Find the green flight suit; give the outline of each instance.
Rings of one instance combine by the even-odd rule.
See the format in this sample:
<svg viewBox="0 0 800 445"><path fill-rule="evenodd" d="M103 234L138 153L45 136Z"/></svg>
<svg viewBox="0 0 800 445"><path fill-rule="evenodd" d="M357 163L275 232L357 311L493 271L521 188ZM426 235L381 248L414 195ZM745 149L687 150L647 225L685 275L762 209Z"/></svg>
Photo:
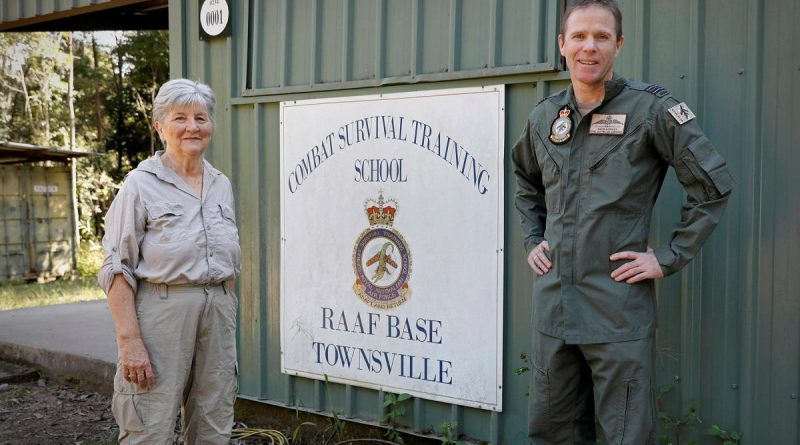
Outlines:
<svg viewBox="0 0 800 445"><path fill-rule="evenodd" d="M516 207L520 212L527 253L545 239L549 242L552 267L547 274L534 278L534 333L561 340L563 345L582 345L646 340L652 342L656 321L654 280L647 280L632 285L610 279L610 273L628 260L610 261L611 254L622 251L647 251L652 210L669 166L673 167L686 193L680 221L664 244L654 249L665 276L678 271L693 258L720 219L732 189L733 180L725 162L705 136L688 108L659 86L626 80L616 75L605 84L605 96L601 104L585 116L580 116L571 86L539 103L531 113L522 135L513 148L512 157L517 182ZM572 125L568 139L559 144L551 139L552 125L564 107L569 108ZM616 122L602 134L602 125L591 125L593 114L598 121ZM542 372L549 369L548 363L537 363L534 355L534 363ZM591 368L597 392L597 369ZM652 360L652 354L645 353L641 360ZM595 401L605 398L595 392ZM530 396L536 398L535 387Z"/></svg>

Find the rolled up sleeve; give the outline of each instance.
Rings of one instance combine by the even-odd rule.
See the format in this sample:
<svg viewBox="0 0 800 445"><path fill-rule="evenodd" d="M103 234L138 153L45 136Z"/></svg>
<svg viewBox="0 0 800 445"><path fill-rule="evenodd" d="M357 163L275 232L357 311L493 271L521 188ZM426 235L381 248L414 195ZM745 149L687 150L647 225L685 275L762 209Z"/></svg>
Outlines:
<svg viewBox="0 0 800 445"><path fill-rule="evenodd" d="M146 220L144 207L140 200L133 181L126 180L111 205L105 217L105 235L103 239L104 261L98 273L98 283L107 296L115 276L120 273L135 293L137 289L137 282L135 272L139 259L139 250L145 231Z"/></svg>

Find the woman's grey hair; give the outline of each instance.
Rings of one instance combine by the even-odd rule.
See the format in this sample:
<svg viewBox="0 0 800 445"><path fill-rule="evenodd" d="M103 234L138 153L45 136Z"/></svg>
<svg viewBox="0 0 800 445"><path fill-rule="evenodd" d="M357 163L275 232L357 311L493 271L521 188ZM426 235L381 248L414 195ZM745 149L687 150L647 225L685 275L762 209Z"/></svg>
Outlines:
<svg viewBox="0 0 800 445"><path fill-rule="evenodd" d="M205 106L209 116L210 121L215 125L215 107L216 101L214 93L209 86L198 81L194 81L187 79L181 78L166 81L159 89L153 103L153 122L162 122L169 110L175 107L182 107L190 105L201 105Z"/></svg>

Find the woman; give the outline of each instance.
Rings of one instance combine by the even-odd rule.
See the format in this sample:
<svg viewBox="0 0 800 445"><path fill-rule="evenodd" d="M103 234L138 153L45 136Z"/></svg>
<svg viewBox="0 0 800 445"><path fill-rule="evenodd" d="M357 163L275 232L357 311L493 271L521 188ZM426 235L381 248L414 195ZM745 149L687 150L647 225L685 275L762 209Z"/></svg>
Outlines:
<svg viewBox="0 0 800 445"><path fill-rule="evenodd" d="M162 84L153 104L154 126L165 148L143 162L126 177L106 216L105 259L99 274L99 283L106 292L116 332L119 358L114 384L112 410L119 425L121 444L172 444L178 408L182 409L182 435L186 444L228 444L233 422L233 405L236 393L236 361L235 326L237 307L233 281L240 268L240 253L230 180L203 159L213 133L215 97L208 85L184 79L175 79Z"/></svg>

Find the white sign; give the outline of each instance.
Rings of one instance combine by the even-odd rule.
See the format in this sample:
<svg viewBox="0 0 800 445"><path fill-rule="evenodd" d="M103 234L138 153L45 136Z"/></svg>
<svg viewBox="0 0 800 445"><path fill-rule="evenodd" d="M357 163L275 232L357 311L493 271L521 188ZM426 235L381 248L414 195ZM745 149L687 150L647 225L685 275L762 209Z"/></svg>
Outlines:
<svg viewBox="0 0 800 445"><path fill-rule="evenodd" d="M201 39L215 37L225 35L230 35L230 10L228 0L201 0L200 13L199 17L201 34L200 35Z"/></svg>
<svg viewBox="0 0 800 445"><path fill-rule="evenodd" d="M502 407L503 208L504 86L495 86L285 102L281 102L281 335L282 369L284 373L351 384L445 402L500 411Z"/></svg>
<svg viewBox="0 0 800 445"><path fill-rule="evenodd" d="M33 188L35 193L58 193L59 187L58 189L58 185L50 185L38 184L34 184Z"/></svg>

